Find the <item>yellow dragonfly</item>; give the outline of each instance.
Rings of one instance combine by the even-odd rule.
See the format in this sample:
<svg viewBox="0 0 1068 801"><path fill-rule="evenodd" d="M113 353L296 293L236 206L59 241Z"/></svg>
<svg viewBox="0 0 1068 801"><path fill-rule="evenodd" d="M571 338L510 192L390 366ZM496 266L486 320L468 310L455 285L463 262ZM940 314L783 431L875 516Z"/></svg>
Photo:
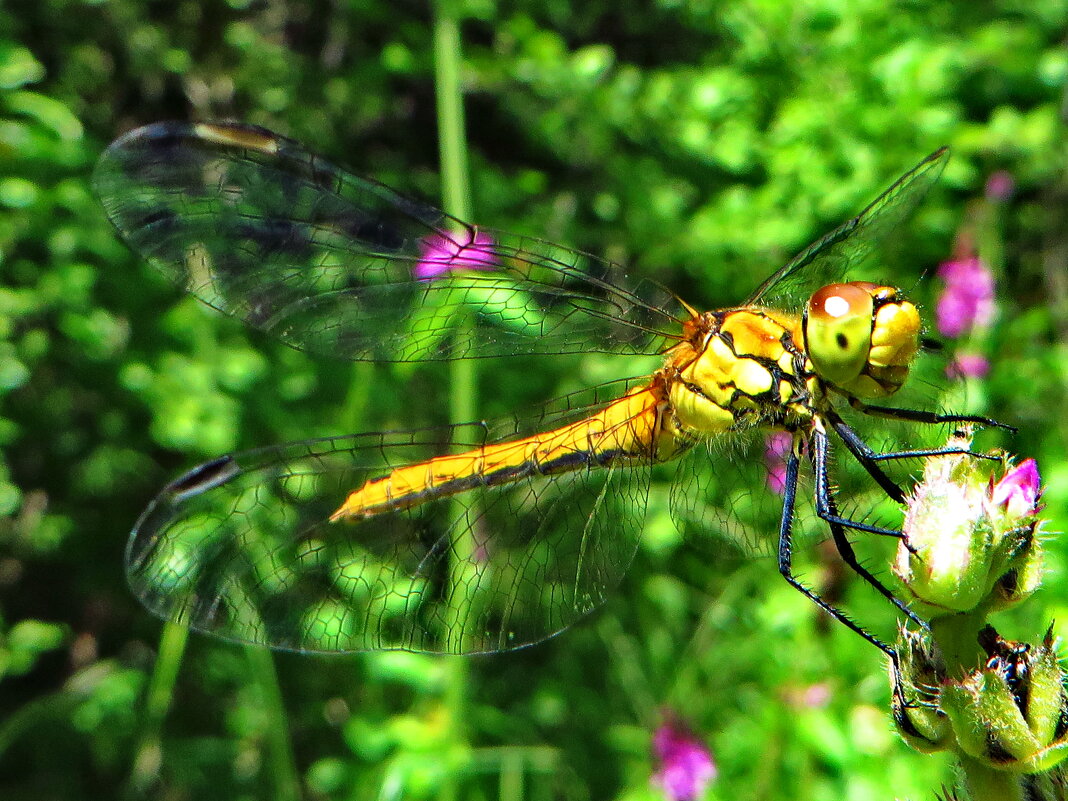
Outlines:
<svg viewBox="0 0 1068 801"><path fill-rule="evenodd" d="M152 612L203 632L280 649L334 652L397 648L423 652L482 653L518 648L549 638L600 605L628 569L642 531L653 471L678 463L669 506L679 526L701 525L768 535L782 574L806 596L890 654L890 649L798 580L791 569L797 503L831 535L846 563L908 615L912 614L856 559L847 530L900 537L899 532L841 514L829 473L840 453L856 460L869 483L899 503L904 494L885 468L899 460L938 450L873 450L848 420L997 424L984 418L884 406L904 385L924 340L918 309L895 287L854 279L879 241L898 228L941 172L948 154L941 148L912 168L861 213L798 254L735 307L702 312L627 283L619 266L559 245L466 224L378 183L348 174L279 135L252 125L164 123L133 130L108 147L93 179L107 214L129 246L197 298L303 350L342 359L393 362L572 353L646 354L659 358L655 371L567 396L540 413L441 429L368 433L299 442L228 455L196 467L164 488L140 517L127 548L127 572L132 589ZM790 436L780 492L759 485L731 494L767 431ZM762 493L781 505L777 530L755 532L743 519Z"/></svg>

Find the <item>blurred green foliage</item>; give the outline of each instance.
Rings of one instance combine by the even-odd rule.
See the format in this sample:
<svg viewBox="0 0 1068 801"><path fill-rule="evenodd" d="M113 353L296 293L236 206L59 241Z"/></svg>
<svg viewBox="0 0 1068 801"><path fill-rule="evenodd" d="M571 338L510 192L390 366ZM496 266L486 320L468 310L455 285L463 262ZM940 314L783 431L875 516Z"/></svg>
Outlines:
<svg viewBox="0 0 1068 801"><path fill-rule="evenodd" d="M144 735L140 720L160 627L126 591L122 570L124 534L157 488L183 468L230 449L321 435L443 422L446 372L325 363L267 340L183 296L118 243L88 188L89 170L108 141L135 125L167 118L239 118L287 133L353 170L427 198L438 194L430 11L420 3L350 2L15 0L0 9L0 701L0 794L6 799L115 798L139 770L162 798L279 797L277 727L245 650L203 638L191 639L159 743ZM951 144L955 158L901 244L914 270L903 286L971 241L998 271L1000 320L983 345L994 369L971 395L971 406L1021 427L1012 449L1040 460L1052 533L1066 529L1068 494L1068 349L1068 194L1063 127L1068 2L954 3L736 0L591 3L470 1L456 6L464 18L466 106L477 219L608 255L703 307L735 303L798 248L863 206L891 179L939 144ZM771 560L710 563L652 535L613 603L588 622L538 648L464 664L398 653L328 659L281 655L276 661L294 763L307 798L336 798L652 798L649 740L663 706L677 708L712 747L721 772L710 798L929 798L950 775L947 761L910 753L889 731L886 684L877 652L825 620L779 579ZM489 415L628 371L588 358L571 375L507 364L482 373L482 408ZM1005 632L1018 640L1068 616L1068 549L1051 536L1046 590ZM893 631L888 606L849 585L842 602L880 632ZM1016 191L1006 202L982 204L984 179L996 169L1011 172ZM808 578L831 593L838 579L816 556Z"/></svg>

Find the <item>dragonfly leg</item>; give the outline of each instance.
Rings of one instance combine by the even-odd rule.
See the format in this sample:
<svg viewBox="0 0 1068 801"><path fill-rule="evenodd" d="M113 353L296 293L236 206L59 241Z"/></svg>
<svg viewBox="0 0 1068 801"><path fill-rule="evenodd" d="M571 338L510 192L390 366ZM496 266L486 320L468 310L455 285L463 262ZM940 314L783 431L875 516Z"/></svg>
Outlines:
<svg viewBox="0 0 1068 801"><path fill-rule="evenodd" d="M905 679L901 671L899 662L895 654L891 659L892 691L891 705L892 717L900 730L919 739L925 739L925 735L918 730L907 713L907 710L921 708L934 708L934 704L927 700L913 700L907 696Z"/></svg>
<svg viewBox="0 0 1068 801"><path fill-rule="evenodd" d="M893 604L898 610L923 629L929 629L927 623L920 618L902 601L898 598L878 579L860 563L845 531L846 527L857 530L879 534L886 534L902 538L901 532L868 525L844 518L839 514L828 477L827 458L829 445L826 433L817 429L810 438L812 462L816 480L815 498L817 515L829 524L833 540L844 562L868 584Z"/></svg>
<svg viewBox="0 0 1068 801"><path fill-rule="evenodd" d="M987 417L975 415L941 414L922 410L905 409L867 404L855 398L850 398L850 405L858 411L867 415L934 425L952 423L970 423L985 427L1002 429L1012 433L1018 432L1015 427Z"/></svg>
<svg viewBox="0 0 1068 801"><path fill-rule="evenodd" d="M794 451L787 462L783 493L783 511L780 525L778 551L778 570L788 583L832 617L889 656L897 672L898 658L895 650L854 621L841 610L825 600L814 591L806 586L794 575L792 567L792 527L796 496L800 457Z"/></svg>
<svg viewBox="0 0 1068 801"><path fill-rule="evenodd" d="M901 531L849 519L841 516L835 507L827 476L827 455L829 444L826 434L821 430L816 430L811 438L812 451L811 456L817 477L816 500L818 516L829 524L877 535L902 539ZM867 454L875 454L844 422L828 414L827 419L837 431L839 422L847 433L838 432L849 449L891 499L898 503L905 503L904 493Z"/></svg>
<svg viewBox="0 0 1068 801"><path fill-rule="evenodd" d="M825 417L844 444L861 465L893 501L903 504L906 500L904 492L879 466L877 462L895 460L957 454L967 454L980 458L996 460L1000 457L974 452L967 448L948 446L935 448L880 452L874 451L836 412L828 412ZM974 422L981 418L971 418L962 422ZM951 422L948 420L939 420L934 422ZM927 419L922 422L932 422Z"/></svg>

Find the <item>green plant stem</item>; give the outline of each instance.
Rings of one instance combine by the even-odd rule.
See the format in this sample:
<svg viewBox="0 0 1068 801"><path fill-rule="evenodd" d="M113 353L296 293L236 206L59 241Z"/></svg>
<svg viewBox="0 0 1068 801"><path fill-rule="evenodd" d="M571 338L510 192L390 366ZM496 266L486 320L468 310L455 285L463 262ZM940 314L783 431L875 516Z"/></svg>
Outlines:
<svg viewBox="0 0 1068 801"><path fill-rule="evenodd" d="M996 770L963 754L958 754L958 761L963 779L963 783L969 795L970 801L1021 801L1025 798L1021 776L1010 772Z"/></svg>
<svg viewBox="0 0 1068 801"><path fill-rule="evenodd" d="M176 682L188 637L188 629L176 623L166 622L162 629L158 652L146 694L140 736L135 750L126 792L131 797L141 797L149 792L158 779L162 760L162 748L161 735L163 723L173 699Z"/></svg>
<svg viewBox="0 0 1068 801"><path fill-rule="evenodd" d="M440 0L435 5L434 40L436 96L438 118L439 150L442 174L442 190L444 210L463 221L470 217L469 175L460 73L462 63L459 23L452 15L451 4L445 0Z"/></svg>
<svg viewBox="0 0 1068 801"><path fill-rule="evenodd" d="M275 667L273 653L263 647L250 645L244 649L253 676L261 694L267 723L265 733L268 753L267 762L271 774L274 791L272 797L278 801L298 801L300 794L299 777L290 739L286 713Z"/></svg>
<svg viewBox="0 0 1068 801"><path fill-rule="evenodd" d="M978 632L985 624L987 615L985 610L980 609L966 613L936 617L930 621L932 639L938 647L945 662L947 674L951 679L960 678L974 670L981 663L982 653L978 643Z"/></svg>
<svg viewBox="0 0 1068 801"><path fill-rule="evenodd" d="M524 760L521 752L507 752L502 757L499 775L498 795L499 799L509 799L509 801L523 801L524 793Z"/></svg>
<svg viewBox="0 0 1068 801"><path fill-rule="evenodd" d="M352 377L342 409L340 418L344 430L337 433L357 432L363 429L363 422L370 396L370 391L373 375L373 365L368 362L356 362L353 368Z"/></svg>
<svg viewBox="0 0 1068 801"><path fill-rule="evenodd" d="M469 182L460 72L462 64L460 31L453 7L447 0L437 0L434 9L434 57L443 204L446 212L460 219L469 219ZM468 558L475 549L469 533L452 542L454 557L450 577L451 599L450 648L462 651L463 642L453 642L451 632L460 632L464 628L457 623L466 613L467 597L465 576L474 563ZM450 418L453 423L467 422L475 417L477 403L475 362L463 358L450 361ZM449 660L447 686L444 699L454 731L454 742L463 742L466 738L462 729L465 718L467 687L467 666L463 659L454 657ZM460 796L456 770L451 772L441 791L442 799L454 799ZM453 335L460 341L470 341L473 325L470 315L463 315ZM463 510L457 506L454 519L458 519Z"/></svg>

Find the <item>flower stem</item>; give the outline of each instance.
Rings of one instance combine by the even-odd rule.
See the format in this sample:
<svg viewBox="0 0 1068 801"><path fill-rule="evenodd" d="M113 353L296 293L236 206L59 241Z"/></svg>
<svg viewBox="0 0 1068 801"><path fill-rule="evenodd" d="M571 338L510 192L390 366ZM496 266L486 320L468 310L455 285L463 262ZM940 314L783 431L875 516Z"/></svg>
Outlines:
<svg viewBox="0 0 1068 801"><path fill-rule="evenodd" d="M1021 801L1025 798L1021 778L1018 774L996 770L964 754L958 754L958 764L970 801Z"/></svg>
<svg viewBox="0 0 1068 801"><path fill-rule="evenodd" d="M300 801L299 776L289 735L288 722L276 671L273 653L260 646L250 645L244 649L251 673L257 683L262 699L266 721L265 736L267 747L267 764L271 774L273 790L272 798L282 801Z"/></svg>
<svg viewBox="0 0 1068 801"><path fill-rule="evenodd" d="M458 20L453 15L452 3L447 0L439 0L435 5L434 34L435 76L440 158L442 174L442 190L444 210L464 221L470 217L469 175L460 77L461 63L461 44Z"/></svg>
<svg viewBox="0 0 1068 801"><path fill-rule="evenodd" d="M963 613L933 618L930 622L932 640L936 643L945 662L947 674L950 678L959 678L971 671L982 661L982 653L978 641L978 632L986 623L987 612L983 608Z"/></svg>
<svg viewBox="0 0 1068 801"><path fill-rule="evenodd" d="M139 742L135 748L133 762L128 780L128 793L135 798L149 793L158 780L162 759L162 748L161 735L163 722L173 699L175 685L188 638L188 629L176 623L166 622L162 628L158 652L146 694Z"/></svg>
<svg viewBox="0 0 1068 801"><path fill-rule="evenodd" d="M460 29L453 2L438 0L434 6L434 57L443 204L446 212L462 220L470 219L468 166L460 75L462 63ZM469 611L466 573L473 565L474 545L469 533L455 536L452 545L455 557L450 568L450 597L449 650L463 650L463 642L453 641L465 628L461 620ZM475 419L477 403L475 360L459 358L450 361L450 418L453 423L463 423ZM452 657L448 662L446 691L444 700L454 732L453 742L464 742L462 727L465 716L467 690L467 664L462 658ZM471 341L474 323L468 313L461 318L453 335L458 342ZM459 798L459 784L455 772L451 771L442 787L440 797L444 799ZM456 507L453 519L459 519L464 509Z"/></svg>

